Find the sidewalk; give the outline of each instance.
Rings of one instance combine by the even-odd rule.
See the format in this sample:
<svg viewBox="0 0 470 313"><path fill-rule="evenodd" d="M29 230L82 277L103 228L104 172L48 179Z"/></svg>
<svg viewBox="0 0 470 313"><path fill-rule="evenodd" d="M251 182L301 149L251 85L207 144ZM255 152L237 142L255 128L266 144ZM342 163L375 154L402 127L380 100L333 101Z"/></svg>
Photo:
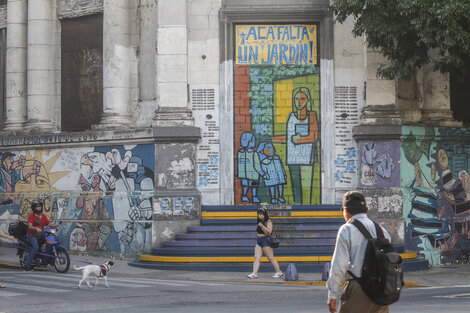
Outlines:
<svg viewBox="0 0 470 313"><path fill-rule="evenodd" d="M111 259L115 262L115 266L112 270L115 276L153 278L173 280L227 281L253 283L293 284L300 285L325 286L325 282L321 281L321 273L299 273L299 281L292 282L281 279L275 279L271 277L273 273L258 273L258 280L249 280L246 276L247 273L237 272L195 272L183 271L146 269L134 267L127 264L132 260L122 259ZM436 266L426 271L410 272L405 272L405 287L440 286L466 285L470 284L470 264L460 264L451 266ZM16 250L2 243L0 246L0 268L12 268L21 269L19 265ZM94 264L102 264L110 259L98 257L77 255L70 255L71 261L71 265L70 272L74 272L73 265L79 267L85 264L77 261L91 262ZM54 271L54 270L41 268L37 270Z"/></svg>

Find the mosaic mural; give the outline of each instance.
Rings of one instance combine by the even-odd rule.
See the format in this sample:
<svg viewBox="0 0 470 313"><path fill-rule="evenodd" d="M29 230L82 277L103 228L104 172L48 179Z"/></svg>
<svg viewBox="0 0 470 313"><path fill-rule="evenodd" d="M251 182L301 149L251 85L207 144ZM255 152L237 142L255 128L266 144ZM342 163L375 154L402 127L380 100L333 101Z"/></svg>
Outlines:
<svg viewBox="0 0 470 313"><path fill-rule="evenodd" d="M45 213L50 219L59 221L61 225L59 236L61 241L68 249L80 252L103 251L110 251L122 254L132 254L149 250L151 246L151 223L153 210L152 199L154 188L154 164L155 154L153 145L141 145L125 146L112 146L94 147L92 151L86 148L14 151L5 151L1 153L0 186L1 203L0 212L1 229L6 232L7 222L15 219L26 220L31 211L30 206L31 201L39 199L45 203Z"/></svg>
<svg viewBox="0 0 470 313"><path fill-rule="evenodd" d="M235 194L235 203L244 204L266 202L276 204L313 204L320 203L320 127L319 70L317 66L317 25L237 25L236 30L236 56L234 74L234 98Z"/></svg>
<svg viewBox="0 0 470 313"><path fill-rule="evenodd" d="M433 264L439 264L461 262L468 262L470 252L470 180L469 170L470 166L470 145L466 144L464 138L470 138L470 129L403 127L403 138L401 148L401 184L404 196L403 202L405 226L405 248L416 251L423 255Z"/></svg>

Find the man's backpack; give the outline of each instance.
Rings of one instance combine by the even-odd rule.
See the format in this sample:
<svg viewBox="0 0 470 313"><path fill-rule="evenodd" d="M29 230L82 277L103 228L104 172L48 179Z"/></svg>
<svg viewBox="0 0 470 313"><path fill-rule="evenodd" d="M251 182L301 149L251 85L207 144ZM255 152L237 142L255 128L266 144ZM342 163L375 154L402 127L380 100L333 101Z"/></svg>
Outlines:
<svg viewBox="0 0 470 313"><path fill-rule="evenodd" d="M373 238L361 222L357 220L350 221L364 236L368 241L364 259L364 263L362 269L362 277L356 278L350 271L349 273L357 280L368 297L374 302L379 305L389 305L399 300L400 294L403 284L403 271L402 258L395 250L389 241L385 237L381 228L378 224L374 222L377 234L377 238Z"/></svg>

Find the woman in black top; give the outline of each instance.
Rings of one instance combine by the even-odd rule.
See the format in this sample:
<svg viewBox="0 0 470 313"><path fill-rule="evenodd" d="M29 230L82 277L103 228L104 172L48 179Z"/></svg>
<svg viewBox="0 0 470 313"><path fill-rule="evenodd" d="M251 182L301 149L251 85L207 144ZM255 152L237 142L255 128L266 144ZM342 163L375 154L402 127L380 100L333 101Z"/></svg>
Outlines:
<svg viewBox="0 0 470 313"><path fill-rule="evenodd" d="M278 262L274 258L273 249L270 247L269 238L273 230L273 224L265 208L261 208L257 210L257 221L258 225L257 230L257 243L255 247L254 255L253 272L247 275L249 279L254 279L258 278L257 274L260 264L260 260L263 254L266 256L273 266L276 272L273 276L273 278L280 278L283 274L280 269Z"/></svg>

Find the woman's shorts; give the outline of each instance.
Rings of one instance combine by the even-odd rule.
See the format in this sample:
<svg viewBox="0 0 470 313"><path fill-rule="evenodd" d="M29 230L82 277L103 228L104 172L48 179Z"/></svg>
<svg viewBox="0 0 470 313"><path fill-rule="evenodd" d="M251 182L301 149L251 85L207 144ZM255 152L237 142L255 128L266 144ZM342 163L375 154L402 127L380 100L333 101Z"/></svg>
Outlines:
<svg viewBox="0 0 470 313"><path fill-rule="evenodd" d="M258 237L257 240L257 244L263 248L266 247L270 247L269 238L267 237Z"/></svg>

